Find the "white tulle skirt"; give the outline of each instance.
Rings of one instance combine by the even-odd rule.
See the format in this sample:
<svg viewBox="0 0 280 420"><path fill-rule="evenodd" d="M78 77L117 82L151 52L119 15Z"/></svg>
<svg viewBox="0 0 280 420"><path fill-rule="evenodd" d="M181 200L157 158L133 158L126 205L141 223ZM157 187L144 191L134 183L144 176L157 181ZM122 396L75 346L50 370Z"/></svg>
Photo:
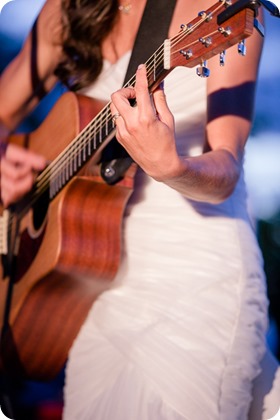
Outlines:
<svg viewBox="0 0 280 420"><path fill-rule="evenodd" d="M122 265L112 288L101 295L92 308L71 350L66 375L64 420L237 420L247 420L249 407L252 397L252 381L260 373L260 363L265 351L265 343L267 300L261 258L253 232L242 205L237 200L239 192L238 187L232 198L217 206L192 203L173 190L140 174L137 179L136 193L129 204L124 222L124 256Z"/></svg>

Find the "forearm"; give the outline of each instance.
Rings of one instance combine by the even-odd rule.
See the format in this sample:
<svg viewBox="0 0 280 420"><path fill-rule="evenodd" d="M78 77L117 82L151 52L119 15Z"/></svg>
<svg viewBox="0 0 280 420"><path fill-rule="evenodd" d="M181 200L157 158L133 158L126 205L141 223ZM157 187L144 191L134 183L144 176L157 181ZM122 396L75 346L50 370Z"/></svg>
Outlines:
<svg viewBox="0 0 280 420"><path fill-rule="evenodd" d="M2 122L0 118L0 140L1 142L5 141L5 140L7 137L10 131L8 127L2 123Z"/></svg>
<svg viewBox="0 0 280 420"><path fill-rule="evenodd" d="M209 202L215 204L223 201L233 192L240 173L240 165L230 152L224 149L208 152L200 156L180 158L177 166L177 170L172 172L172 176L170 173L158 180L163 182L186 197L193 200Z"/></svg>

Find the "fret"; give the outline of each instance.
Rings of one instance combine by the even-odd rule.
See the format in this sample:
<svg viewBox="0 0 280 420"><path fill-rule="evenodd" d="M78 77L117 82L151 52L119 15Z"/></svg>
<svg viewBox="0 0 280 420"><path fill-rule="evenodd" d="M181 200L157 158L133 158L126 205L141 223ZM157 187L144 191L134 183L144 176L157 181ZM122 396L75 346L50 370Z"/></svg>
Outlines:
<svg viewBox="0 0 280 420"><path fill-rule="evenodd" d="M97 145L96 141L96 137L94 134L92 138L93 144L93 150L96 150L96 143Z"/></svg>
<svg viewBox="0 0 280 420"><path fill-rule="evenodd" d="M90 156L91 156L92 148L91 140L91 136L89 135L87 135L87 155Z"/></svg>
<svg viewBox="0 0 280 420"><path fill-rule="evenodd" d="M105 137L101 134L103 134L104 125L102 125L104 124L100 125L99 132L99 144L103 141L101 140Z"/></svg>
<svg viewBox="0 0 280 420"><path fill-rule="evenodd" d="M81 157L81 153L78 153L77 157L78 155L78 167L81 167L82 163Z"/></svg>
<svg viewBox="0 0 280 420"><path fill-rule="evenodd" d="M64 168L63 167L62 174L62 183L64 186L66 181Z"/></svg>
<svg viewBox="0 0 280 420"><path fill-rule="evenodd" d="M54 183L55 182L51 181L49 189L49 196L51 200L53 198L55 194L54 187Z"/></svg>
<svg viewBox="0 0 280 420"><path fill-rule="evenodd" d="M157 66L156 67L157 59L157 55L155 52L154 56L153 65L153 81L154 81L156 80Z"/></svg>
<svg viewBox="0 0 280 420"><path fill-rule="evenodd" d="M104 133L107 138L109 131L109 122L108 115L106 117L105 128L105 133ZM107 115L108 113L108 112L107 110Z"/></svg>
<svg viewBox="0 0 280 420"><path fill-rule="evenodd" d="M57 189L59 189L61 185L61 171L59 171L58 176L56 178L56 185Z"/></svg>
<svg viewBox="0 0 280 420"><path fill-rule="evenodd" d="M71 178L73 175L73 160L71 160L69 164L69 172Z"/></svg>
<svg viewBox="0 0 280 420"><path fill-rule="evenodd" d="M8 251L8 232L9 212L6 208L5 210L4 208L2 216L0 218L0 253L3 255L7 255Z"/></svg>
<svg viewBox="0 0 280 420"><path fill-rule="evenodd" d="M66 181L70 180L69 179L69 167L70 166L66 165L65 170Z"/></svg>
<svg viewBox="0 0 280 420"><path fill-rule="evenodd" d="M97 144L96 148L97 150L98 146L102 140L101 137L100 128L98 125L98 128L96 132L96 144Z"/></svg>
<svg viewBox="0 0 280 420"><path fill-rule="evenodd" d="M148 61L146 65L147 67L147 75L149 87L152 91L157 86L167 73L167 71L164 67L164 53L163 44L153 55Z"/></svg>
<svg viewBox="0 0 280 420"><path fill-rule="evenodd" d="M84 163L86 160L86 147L87 146L83 145L82 152L82 159Z"/></svg>

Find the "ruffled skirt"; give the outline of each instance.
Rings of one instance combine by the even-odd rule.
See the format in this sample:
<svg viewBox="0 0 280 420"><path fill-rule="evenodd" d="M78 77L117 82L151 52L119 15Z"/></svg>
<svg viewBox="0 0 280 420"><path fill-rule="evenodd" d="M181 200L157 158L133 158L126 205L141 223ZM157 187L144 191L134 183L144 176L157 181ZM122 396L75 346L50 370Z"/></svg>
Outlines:
<svg viewBox="0 0 280 420"><path fill-rule="evenodd" d="M71 350L66 375L64 420L246 420L252 396L252 381L260 373L260 363L265 350L267 299L261 259L252 228L241 211L233 208L231 199L222 206L204 206L203 210L164 185L148 179L142 174L136 182L143 184L129 204L124 222L124 258L117 277L109 290L103 293L93 306Z"/></svg>

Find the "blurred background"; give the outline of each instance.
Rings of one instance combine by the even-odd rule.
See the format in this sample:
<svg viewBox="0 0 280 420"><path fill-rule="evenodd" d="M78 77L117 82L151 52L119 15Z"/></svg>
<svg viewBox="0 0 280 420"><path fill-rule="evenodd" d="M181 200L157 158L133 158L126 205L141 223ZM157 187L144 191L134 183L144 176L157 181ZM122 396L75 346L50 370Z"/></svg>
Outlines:
<svg viewBox="0 0 280 420"><path fill-rule="evenodd" d="M249 204L264 257L270 303L271 321L267 338L270 346L275 355L280 359L280 208L280 50L279 46L280 34L280 19L273 17L266 12L266 29L264 49L261 62L256 102L254 125L247 146L245 161L245 172L248 186ZM18 52L32 24L45 0L0 0L0 74ZM54 380L49 383L42 383L26 381L13 384L18 404L18 420L57 420L61 419L63 372ZM37 109L24 123L21 128L26 131L30 131L38 125L63 91L62 86L57 86L42 102Z"/></svg>

